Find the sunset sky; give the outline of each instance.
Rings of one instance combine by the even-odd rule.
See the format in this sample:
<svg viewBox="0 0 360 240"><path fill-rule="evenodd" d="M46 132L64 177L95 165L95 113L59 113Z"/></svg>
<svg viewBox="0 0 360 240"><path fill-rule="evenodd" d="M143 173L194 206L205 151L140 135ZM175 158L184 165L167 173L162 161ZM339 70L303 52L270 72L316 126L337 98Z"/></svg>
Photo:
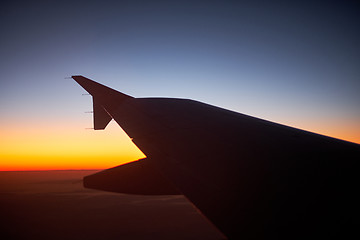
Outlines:
<svg viewBox="0 0 360 240"><path fill-rule="evenodd" d="M112 167L144 156L116 123L112 122L104 132L85 129L92 127L92 114L84 112L92 110L91 96L82 96L86 92L71 79L64 79L73 75L82 75L134 97L170 97L189 98L264 119L349 141L360 143L360 7L358 1L195 1L136 1L13 1L0 2L0 170L88 169Z"/></svg>

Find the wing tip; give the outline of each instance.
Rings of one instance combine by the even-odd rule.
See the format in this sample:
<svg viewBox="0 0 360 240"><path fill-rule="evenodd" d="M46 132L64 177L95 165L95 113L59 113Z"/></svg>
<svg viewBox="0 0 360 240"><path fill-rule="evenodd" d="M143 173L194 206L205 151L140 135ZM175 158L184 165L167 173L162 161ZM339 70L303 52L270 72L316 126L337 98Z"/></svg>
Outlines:
<svg viewBox="0 0 360 240"><path fill-rule="evenodd" d="M81 75L74 75L70 77L73 79L91 95L93 96L100 95L117 94L123 96L121 97L133 98L133 97L113 89L97 82Z"/></svg>

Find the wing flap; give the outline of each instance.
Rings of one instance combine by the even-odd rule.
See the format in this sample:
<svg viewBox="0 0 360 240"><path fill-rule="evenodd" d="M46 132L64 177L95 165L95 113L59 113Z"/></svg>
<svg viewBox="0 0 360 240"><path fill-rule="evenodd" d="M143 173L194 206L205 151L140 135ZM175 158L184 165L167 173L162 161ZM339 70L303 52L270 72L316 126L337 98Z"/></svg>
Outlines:
<svg viewBox="0 0 360 240"><path fill-rule="evenodd" d="M122 193L146 195L176 195L181 194L173 184L159 172L156 168L152 166L150 160L145 158L102 171L89 176L84 177L84 187L100 190Z"/></svg>
<svg viewBox="0 0 360 240"><path fill-rule="evenodd" d="M105 129L108 124L112 119L112 118L95 98L93 96L93 113L94 129L97 130L101 130Z"/></svg>

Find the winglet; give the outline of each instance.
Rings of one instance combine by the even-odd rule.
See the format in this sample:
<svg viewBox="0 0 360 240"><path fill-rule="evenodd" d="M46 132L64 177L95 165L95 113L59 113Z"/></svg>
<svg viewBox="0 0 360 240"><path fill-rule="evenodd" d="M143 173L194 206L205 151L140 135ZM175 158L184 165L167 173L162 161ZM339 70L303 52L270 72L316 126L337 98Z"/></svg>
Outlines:
<svg viewBox="0 0 360 240"><path fill-rule="evenodd" d="M91 80L82 76L78 75L79 76L72 76L72 78L90 94L93 98L94 125L94 130L103 130L111 120L113 118L110 113L117 107L119 103L125 100L133 97L122 93Z"/></svg>

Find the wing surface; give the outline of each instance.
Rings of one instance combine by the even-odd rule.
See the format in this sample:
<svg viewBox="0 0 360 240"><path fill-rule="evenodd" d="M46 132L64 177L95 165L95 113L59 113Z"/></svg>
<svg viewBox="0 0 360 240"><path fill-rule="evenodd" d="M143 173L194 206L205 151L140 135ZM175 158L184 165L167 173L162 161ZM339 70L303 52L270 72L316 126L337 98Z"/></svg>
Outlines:
<svg viewBox="0 0 360 240"><path fill-rule="evenodd" d="M294 239L340 237L358 235L358 197L360 146L356 144L289 127L209 105L204 103L186 99L160 98L133 98L113 90L112 94L102 94L105 87L81 76L73 76L101 105L105 110L123 129L159 171L168 179L209 219L230 239Z"/></svg>

